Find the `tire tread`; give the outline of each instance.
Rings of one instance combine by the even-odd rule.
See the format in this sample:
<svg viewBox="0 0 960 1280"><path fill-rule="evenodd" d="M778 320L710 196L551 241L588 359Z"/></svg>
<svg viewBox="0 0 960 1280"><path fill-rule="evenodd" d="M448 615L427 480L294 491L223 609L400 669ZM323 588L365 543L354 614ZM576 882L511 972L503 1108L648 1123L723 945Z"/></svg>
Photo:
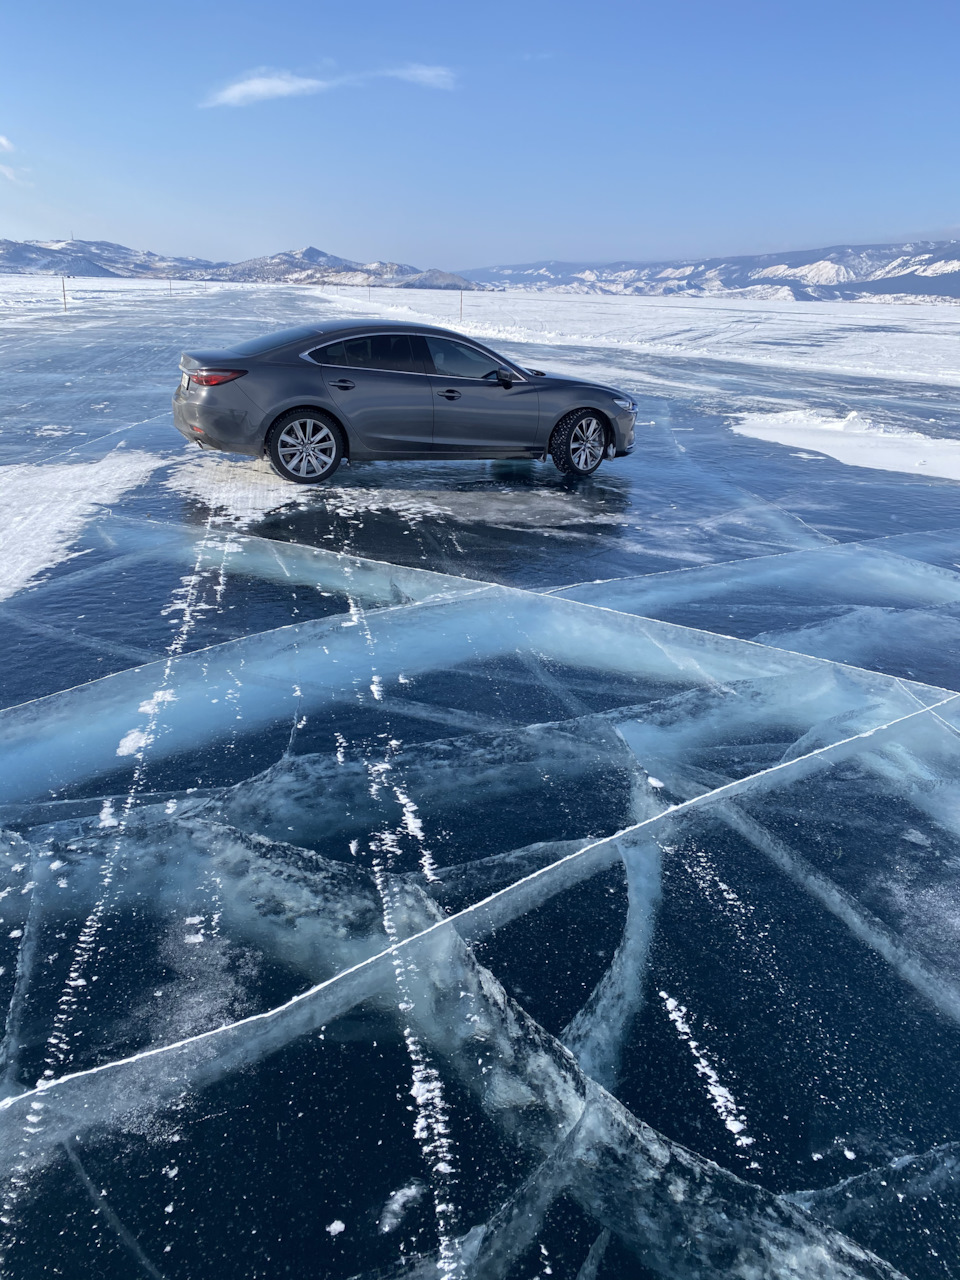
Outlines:
<svg viewBox="0 0 960 1280"><path fill-rule="evenodd" d="M556 467L561 473L571 475L587 475L593 472L582 472L573 462L570 449L570 442L573 430L579 420L586 415L592 416L603 422L603 416L593 410L578 409L569 412L560 419L552 433L549 445L549 452Z"/></svg>

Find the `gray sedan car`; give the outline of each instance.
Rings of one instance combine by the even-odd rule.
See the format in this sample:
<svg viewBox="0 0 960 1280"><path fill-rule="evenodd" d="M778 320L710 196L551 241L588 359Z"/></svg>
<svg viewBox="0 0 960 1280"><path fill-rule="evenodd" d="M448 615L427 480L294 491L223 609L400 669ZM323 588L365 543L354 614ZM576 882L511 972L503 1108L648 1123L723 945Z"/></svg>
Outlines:
<svg viewBox="0 0 960 1280"><path fill-rule="evenodd" d="M312 327L280 331L226 350L183 353L181 381L173 400L174 422L181 434L205 448L269 458L280 476L295 483L313 484L330 478L343 459L552 459L561 471L580 476L592 474L603 459L624 456L634 449L635 403L622 391L586 381L524 368L473 340L440 328L388 321L331 320Z"/></svg>

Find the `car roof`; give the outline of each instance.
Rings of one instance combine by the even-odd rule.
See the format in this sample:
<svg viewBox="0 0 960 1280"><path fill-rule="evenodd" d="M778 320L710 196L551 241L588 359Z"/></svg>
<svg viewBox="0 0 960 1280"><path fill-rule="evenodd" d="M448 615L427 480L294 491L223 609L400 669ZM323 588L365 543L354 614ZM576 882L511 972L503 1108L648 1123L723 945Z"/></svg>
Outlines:
<svg viewBox="0 0 960 1280"><path fill-rule="evenodd" d="M478 340L448 329L433 325L373 317L358 319L338 317L293 329L280 330L216 351L187 351L183 354L204 363L241 358L251 360L276 358L277 353L288 352L306 353L314 346L355 334L412 333L426 335L433 334L457 340L470 342L500 359L506 359Z"/></svg>
<svg viewBox="0 0 960 1280"><path fill-rule="evenodd" d="M338 318L323 322L311 327L316 334L323 337L375 330L379 332L401 332L432 333L457 336L452 330L433 325L371 317L362 319L348 319Z"/></svg>

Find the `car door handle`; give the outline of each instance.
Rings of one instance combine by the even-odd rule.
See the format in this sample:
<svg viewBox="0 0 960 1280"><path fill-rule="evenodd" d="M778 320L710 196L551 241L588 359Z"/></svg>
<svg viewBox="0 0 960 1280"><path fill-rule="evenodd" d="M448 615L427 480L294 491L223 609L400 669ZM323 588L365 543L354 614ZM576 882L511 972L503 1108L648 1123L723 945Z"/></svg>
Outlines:
<svg viewBox="0 0 960 1280"><path fill-rule="evenodd" d="M334 388L341 390L349 390L355 388L355 383L347 379L343 378L331 382L330 385Z"/></svg>
<svg viewBox="0 0 960 1280"><path fill-rule="evenodd" d="M438 395L450 401L451 401L461 398L461 393L453 389L448 389L444 390L438 391Z"/></svg>

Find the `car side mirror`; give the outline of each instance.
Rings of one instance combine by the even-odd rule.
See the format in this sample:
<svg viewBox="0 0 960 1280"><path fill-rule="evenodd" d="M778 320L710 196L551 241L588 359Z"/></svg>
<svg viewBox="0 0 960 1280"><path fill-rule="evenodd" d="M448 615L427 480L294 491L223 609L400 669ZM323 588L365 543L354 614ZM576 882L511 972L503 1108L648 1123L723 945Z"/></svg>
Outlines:
<svg viewBox="0 0 960 1280"><path fill-rule="evenodd" d="M502 387L507 388L512 387L514 380L512 372L503 367L499 367L496 372L497 380Z"/></svg>

